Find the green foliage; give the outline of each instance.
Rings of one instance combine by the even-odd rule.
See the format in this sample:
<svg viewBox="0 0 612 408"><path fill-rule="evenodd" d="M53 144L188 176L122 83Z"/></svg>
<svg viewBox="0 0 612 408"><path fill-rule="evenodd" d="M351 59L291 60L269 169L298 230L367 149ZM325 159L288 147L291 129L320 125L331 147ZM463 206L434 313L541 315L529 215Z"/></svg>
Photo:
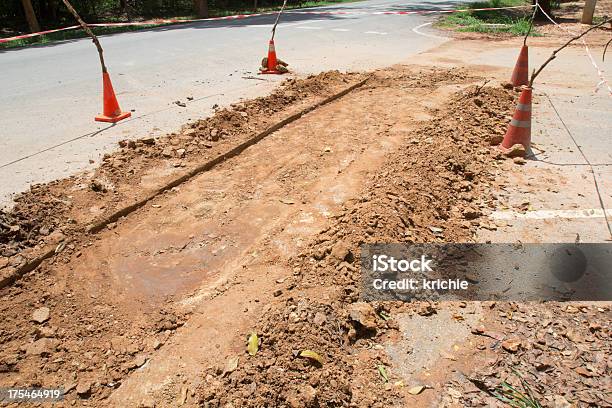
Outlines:
<svg viewBox="0 0 612 408"><path fill-rule="evenodd" d="M522 390L517 389L505 381L491 392L492 396L514 408L543 408L537 399L530 386L521 374L513 369L513 373L519 378Z"/></svg>
<svg viewBox="0 0 612 408"><path fill-rule="evenodd" d="M69 0L85 20L90 23L103 22L116 22L135 21L157 17L170 18L196 18L193 14L193 0L126 0L126 9L122 12L120 0ZM65 8L61 0L31 0L43 29L48 29L65 26L71 26L77 24ZM0 0L0 37L8 37L28 31L20 0ZM253 13L254 0L208 0L210 17ZM85 37L86 35L82 30L78 29L49 34L0 44L0 49L13 48L29 45L42 44ZM354 1L356 0L288 0L287 9L291 9L317 6ZM93 28L94 33L99 35L141 30L160 26L158 25L142 25L140 26L110 27L97 27ZM264 12L278 10L282 4L282 0L257 0L258 7L256 12ZM52 3L58 8L50 14L41 13L41 4L43 9ZM51 14L56 17L50 19Z"/></svg>
<svg viewBox="0 0 612 408"><path fill-rule="evenodd" d="M465 12L461 12L448 15L440 22L440 26L450 27L462 32L501 33L508 33L519 36L524 36L529 30L532 9L497 10L481 11L470 11L470 9L505 7L510 7L528 4L523 0L489 0L471 3ZM533 30L530 35L535 36L539 35Z"/></svg>
<svg viewBox="0 0 612 408"><path fill-rule="evenodd" d="M193 15L193 0L69 0L84 20L88 23L130 21L161 17L189 17ZM42 29L50 29L75 24L74 20L63 4L62 0L31 0L36 15ZM0 0L0 37L12 36L18 33L29 32L21 0ZM211 15L216 16L232 14L238 12L252 11L256 0L208 0L208 6ZM343 2L348 0L289 0L288 8L293 8ZM282 0L257 0L258 10L274 9L280 7Z"/></svg>

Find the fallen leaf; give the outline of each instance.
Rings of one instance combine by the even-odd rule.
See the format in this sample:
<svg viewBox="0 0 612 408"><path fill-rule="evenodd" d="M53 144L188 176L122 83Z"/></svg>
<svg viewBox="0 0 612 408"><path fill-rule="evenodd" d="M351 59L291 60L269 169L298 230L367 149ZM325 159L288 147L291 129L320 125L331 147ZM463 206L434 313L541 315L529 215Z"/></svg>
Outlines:
<svg viewBox="0 0 612 408"><path fill-rule="evenodd" d="M249 355L254 356L258 352L259 344L259 340L257 335L254 331L249 337L248 341L247 350L249 354Z"/></svg>
<svg viewBox="0 0 612 408"><path fill-rule="evenodd" d="M382 319L386 321L390 319L391 318L389 314L388 315L385 311L381 311L380 310L379 315Z"/></svg>
<svg viewBox="0 0 612 408"><path fill-rule="evenodd" d="M377 368L380 374L383 378L385 382L385 383L389 381L389 379L385 366L381 364L382 365L378 365Z"/></svg>
<svg viewBox="0 0 612 408"><path fill-rule="evenodd" d="M298 356L306 358L317 361L320 365L324 365L324 361L322 357L317 353L311 350L302 350Z"/></svg>
<svg viewBox="0 0 612 408"><path fill-rule="evenodd" d="M224 376L234 371L238 367L239 361L239 356L235 356L227 360L225 368L223 374Z"/></svg>
<svg viewBox="0 0 612 408"><path fill-rule="evenodd" d="M421 393L422 391L426 389L426 387L425 386L419 385L420 386L415 386L409 389L408 392L409 393L412 395L417 395Z"/></svg>
<svg viewBox="0 0 612 408"><path fill-rule="evenodd" d="M575 370L575 372L582 376L587 377L593 377L594 375L594 374L584 367L577 367Z"/></svg>

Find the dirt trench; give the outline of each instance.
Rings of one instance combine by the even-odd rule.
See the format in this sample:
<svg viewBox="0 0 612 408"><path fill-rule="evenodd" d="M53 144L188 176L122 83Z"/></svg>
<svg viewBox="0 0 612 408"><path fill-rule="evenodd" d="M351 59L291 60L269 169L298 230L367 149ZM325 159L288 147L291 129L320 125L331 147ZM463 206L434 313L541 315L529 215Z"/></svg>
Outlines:
<svg viewBox="0 0 612 408"><path fill-rule="evenodd" d="M153 198L146 205L95 234L85 233L85 225L121 205L123 198L135 198L202 160L197 154L213 156L269 126L273 122L364 78L360 75L331 73L289 87L288 94L276 94L270 99L247 101L161 140L122 147L94 173L38 187L21 202L34 203L40 198L40 225L66 233L57 254L10 286L0 289L0 386L64 387L66 399L55 406L128 407L272 407L495 406L499 402L484 390L512 377L514 367L538 375L548 388L535 390L553 402L570 398L564 388L595 404L605 404L605 381L595 374L605 372L609 307L546 305L530 310L512 303L360 302L359 245L372 242L464 242L473 240L477 228L495 229L486 215L498 206L495 196L499 167L512 165L489 147L502 135L518 93L509 86L488 85L465 70L398 66L374 72L363 86L283 127L230 159ZM246 353L246 337L255 331L261 340L256 356ZM560 359L555 352L563 348L565 357L592 361L586 368ZM106 179L114 185L105 192L92 190L92 180ZM228 131L213 147L206 147L215 128ZM185 157L176 156L183 145L199 145ZM323 363L299 355L305 349L315 351ZM30 245L12 240L3 249ZM557 374L571 380L559 383ZM9 222L18 223L20 211ZM519 336L521 346L511 350ZM171 158L163 153L171 146Z"/></svg>
<svg viewBox="0 0 612 408"><path fill-rule="evenodd" d="M309 245L311 240L363 188L362 184L385 163L385 158L404 144L406 135L451 93L475 80L458 70L416 70L400 67L379 72L362 88L307 115L264 139L238 156L161 195L136 212L94 235L77 235L61 244L62 252L13 285L2 290L2 308L0 369L2 385L62 386L67 394L64 405L95 406L145 406L155 401L158 406L176 406L177 397L188 403L197 403L196 389L207 371L241 349L240 339L275 298L289 289L283 283L297 271L286 263ZM118 194L130 188L116 179Z"/></svg>

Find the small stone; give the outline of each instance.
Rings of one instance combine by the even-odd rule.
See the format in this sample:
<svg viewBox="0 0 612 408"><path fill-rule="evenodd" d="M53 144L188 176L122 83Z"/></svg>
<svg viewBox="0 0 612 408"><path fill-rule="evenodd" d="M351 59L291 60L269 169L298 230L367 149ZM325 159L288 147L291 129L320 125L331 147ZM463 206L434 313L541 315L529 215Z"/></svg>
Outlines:
<svg viewBox="0 0 612 408"><path fill-rule="evenodd" d="M430 231L434 233L435 234L441 234L445 231L443 230L445 229L437 227L433 226L429 226Z"/></svg>
<svg viewBox="0 0 612 408"><path fill-rule="evenodd" d="M481 216L483 214L482 213L479 209L475 208L467 208L463 210L463 215L465 219L470 220L475 219Z"/></svg>
<svg viewBox="0 0 612 408"><path fill-rule="evenodd" d="M502 143L502 142L504 138L502 135L493 135L489 138L489 142L491 146L496 146Z"/></svg>
<svg viewBox="0 0 612 408"><path fill-rule="evenodd" d="M0 256L0 269L4 268L5 267L9 264L9 258Z"/></svg>
<svg viewBox="0 0 612 408"><path fill-rule="evenodd" d="M27 344L24 348L27 356L47 356L51 354L55 351L56 341L52 339L43 338L31 343Z"/></svg>
<svg viewBox="0 0 612 408"><path fill-rule="evenodd" d="M521 345L521 341L518 339L508 339L504 341L501 343L503 349L509 352L514 353L518 351Z"/></svg>
<svg viewBox="0 0 612 408"><path fill-rule="evenodd" d="M327 319L326 315L320 312L317 312L314 317L313 322L318 325L321 326Z"/></svg>
<svg viewBox="0 0 612 408"><path fill-rule="evenodd" d="M282 290L278 289L273 292L273 296L276 297L280 296L282 294Z"/></svg>
<svg viewBox="0 0 612 408"><path fill-rule="evenodd" d="M219 138L219 130L215 128L211 130L210 135L212 141L217 141Z"/></svg>
<svg viewBox="0 0 612 408"><path fill-rule="evenodd" d="M152 397L148 397L143 398L138 406L140 408L156 408L156 404Z"/></svg>
<svg viewBox="0 0 612 408"><path fill-rule="evenodd" d="M523 157L523 159L526 155L526 150L524 146L520 144L514 144L508 149L504 152L504 155L509 158L519 157Z"/></svg>
<svg viewBox="0 0 612 408"><path fill-rule="evenodd" d="M90 186L93 191L98 192L107 192L107 188L104 183L101 180L95 179L93 181L92 179Z"/></svg>
<svg viewBox="0 0 612 408"><path fill-rule="evenodd" d="M86 381L82 381L77 384L76 389L76 393L82 398L87 398L91 393L91 383L90 383Z"/></svg>
<svg viewBox="0 0 612 408"><path fill-rule="evenodd" d="M516 157L512 159L515 164L522 165L526 164L526 160L524 158L520 157Z"/></svg>
<svg viewBox="0 0 612 408"><path fill-rule="evenodd" d="M46 307L42 307L37 309L33 312L31 320L36 322L39 323L43 323L49 319L50 315L50 309Z"/></svg>
<svg viewBox="0 0 612 408"><path fill-rule="evenodd" d="M55 329L50 327L44 326L40 327L38 327L35 332L36 336L39 338L53 338L55 335Z"/></svg>
<svg viewBox="0 0 612 408"><path fill-rule="evenodd" d="M339 242L332 248L331 255L335 258L340 261L344 261L349 259L350 258L351 252L349 248L345 243L341 242Z"/></svg>
<svg viewBox="0 0 612 408"><path fill-rule="evenodd" d="M176 152L177 156L181 158L183 158L185 156L186 150L182 148L181 149L177 149Z"/></svg>
<svg viewBox="0 0 612 408"><path fill-rule="evenodd" d="M361 302L357 302L349 305L349 315L351 319L359 323L367 329L369 330L373 330L377 328L376 317L374 310L369 303Z"/></svg>
<svg viewBox="0 0 612 408"><path fill-rule="evenodd" d="M169 147L167 147L162 150L161 155L167 158L169 158L173 156L172 149Z"/></svg>

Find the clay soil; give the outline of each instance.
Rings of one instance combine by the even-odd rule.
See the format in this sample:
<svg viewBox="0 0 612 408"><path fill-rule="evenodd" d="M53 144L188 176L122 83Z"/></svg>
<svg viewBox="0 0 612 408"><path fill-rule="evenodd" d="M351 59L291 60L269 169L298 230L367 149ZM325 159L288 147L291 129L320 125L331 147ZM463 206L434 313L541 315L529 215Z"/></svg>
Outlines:
<svg viewBox="0 0 612 408"><path fill-rule="evenodd" d="M547 304L531 308L518 304L360 302L359 244L379 242L472 242L477 228L496 228L484 216L495 207L496 173L508 164L491 145L499 141L518 95L510 86L483 81L466 70L397 66L372 73L364 85L292 122L232 158L151 199L144 206L95 233L88 226L123 205L142 198L168 180L288 116L368 77L364 74L327 73L303 80L292 80L272 96L236 105L160 140L125 141L95 172L37 187L20 197L14 210L2 214L3 268L13 267L46 242L57 246L55 255L11 285L0 289L0 386L62 387L67 395L57 406L126 407L273 407L500 406L493 394L503 380L518 386L526 379L543 405L607 406L609 402L609 310L607 306ZM453 329L436 335L457 340L451 350L429 356L427 370L405 361L419 354L404 344L435 332L434 325ZM402 337L413 321L422 329L408 339ZM257 333L256 352L247 353L247 338ZM304 350L315 352L318 358L301 355Z"/></svg>

